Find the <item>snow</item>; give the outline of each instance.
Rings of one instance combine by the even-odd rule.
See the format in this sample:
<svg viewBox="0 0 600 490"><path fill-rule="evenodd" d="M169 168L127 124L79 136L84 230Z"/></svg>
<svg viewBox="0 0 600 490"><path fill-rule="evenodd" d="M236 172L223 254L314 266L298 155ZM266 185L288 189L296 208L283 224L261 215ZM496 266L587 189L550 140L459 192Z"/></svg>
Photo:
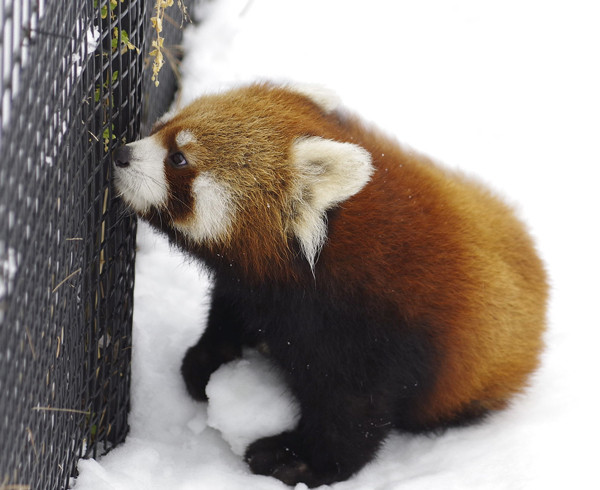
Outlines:
<svg viewBox="0 0 600 490"><path fill-rule="evenodd" d="M332 485L338 490L505 489L600 488L596 457L600 429L597 421L599 357L596 352L600 334L597 276L600 272L597 179L593 173L599 164L600 104L599 32L595 1L515 1L496 2L424 0L420 2L375 0L369 2L335 1L220 0L203 4L200 13L205 20L185 31L181 97L185 103L203 92L258 78L321 83L335 90L347 104L404 142L451 166L478 176L515 204L534 235L551 276L552 288L546 351L541 368L533 378L530 389L507 410L474 427L451 430L440 436L391 435L377 459L349 481ZM143 225L140 229L135 298L131 431L125 443L98 461L80 461L75 490L241 489L287 489L274 479L250 474L239 455L250 440L294 424L296 414L292 398L268 364L254 353L223 367L210 379L208 406L189 399L178 371L184 352L201 334L207 307L209 282L198 267L171 249Z"/></svg>
<svg viewBox="0 0 600 490"><path fill-rule="evenodd" d="M86 39L87 51L92 54L96 49L99 44L100 38L100 29L96 26L90 26L86 32Z"/></svg>
<svg viewBox="0 0 600 490"><path fill-rule="evenodd" d="M279 374L268 361L257 353L249 350L242 360L232 362L224 366L212 375L206 389L209 399L207 425L220 431L223 438L228 443L235 454L242 456L249 444L260 437L275 435L286 430L294 428L298 420L299 412L291 394L287 390Z"/></svg>

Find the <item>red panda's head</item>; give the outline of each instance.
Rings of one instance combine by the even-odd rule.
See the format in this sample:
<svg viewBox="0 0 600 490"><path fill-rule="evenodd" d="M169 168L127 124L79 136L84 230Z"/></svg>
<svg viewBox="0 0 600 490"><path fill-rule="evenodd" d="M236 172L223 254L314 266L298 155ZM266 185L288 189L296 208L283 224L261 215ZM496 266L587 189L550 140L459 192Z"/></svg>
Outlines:
<svg viewBox="0 0 600 490"><path fill-rule="evenodd" d="M120 148L114 152L116 189L126 203L144 218L168 228L181 237L183 247L192 245L236 255L263 255L267 258L281 257L294 239L312 267L326 236L325 211L357 194L369 180L373 170L370 153L355 144L336 140L339 131L330 113L335 109L335 100L317 92L264 85L252 85L221 94L202 97L183 109L160 119L150 136Z"/></svg>

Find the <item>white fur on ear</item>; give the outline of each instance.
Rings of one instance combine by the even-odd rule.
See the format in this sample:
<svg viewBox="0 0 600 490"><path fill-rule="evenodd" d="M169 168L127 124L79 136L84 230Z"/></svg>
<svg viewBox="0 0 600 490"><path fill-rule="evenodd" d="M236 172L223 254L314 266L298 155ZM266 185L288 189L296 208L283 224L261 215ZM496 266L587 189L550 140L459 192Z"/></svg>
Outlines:
<svg viewBox="0 0 600 490"><path fill-rule="evenodd" d="M298 171L297 214L292 225L292 230L297 238L304 254L312 267L325 240L327 230L325 212L359 192L368 182L374 170L370 153L360 146L350 143L343 143L317 137L307 137L296 140L292 147L292 161Z"/></svg>
<svg viewBox="0 0 600 490"><path fill-rule="evenodd" d="M342 106L340 97L333 91L321 85L308 83L299 83L296 82L286 85L286 88L293 92L298 93L308 98L322 109L326 113L330 113Z"/></svg>
<svg viewBox="0 0 600 490"><path fill-rule="evenodd" d="M181 108L176 108L174 107L170 109L157 119L155 123L153 124L153 128L155 128L159 126L167 123L173 119L179 112Z"/></svg>

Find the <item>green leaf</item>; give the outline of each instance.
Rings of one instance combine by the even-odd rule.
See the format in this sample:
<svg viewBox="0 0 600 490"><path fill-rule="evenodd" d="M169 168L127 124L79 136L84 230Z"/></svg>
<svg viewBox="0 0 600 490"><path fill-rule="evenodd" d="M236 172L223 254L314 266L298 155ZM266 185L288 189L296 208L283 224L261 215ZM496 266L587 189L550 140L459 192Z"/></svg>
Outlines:
<svg viewBox="0 0 600 490"><path fill-rule="evenodd" d="M111 128L108 127L104 129L103 134L103 138L106 144L107 143L112 139L116 139L116 135L114 133L114 124L111 124Z"/></svg>

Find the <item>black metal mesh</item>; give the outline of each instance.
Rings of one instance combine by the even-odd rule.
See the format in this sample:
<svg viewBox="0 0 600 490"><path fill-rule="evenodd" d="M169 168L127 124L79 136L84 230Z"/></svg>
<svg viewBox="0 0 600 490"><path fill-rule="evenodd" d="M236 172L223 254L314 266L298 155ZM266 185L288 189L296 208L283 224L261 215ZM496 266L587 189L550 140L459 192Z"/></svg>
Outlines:
<svg viewBox="0 0 600 490"><path fill-rule="evenodd" d="M129 395L131 335L136 223L114 198L111 182L110 152L123 140L135 140L167 106L173 92L175 79L168 65L163 66L158 90L151 82L147 59L153 31L149 28L154 0L0 0L0 313L0 488L45 489L66 488L80 456L97 456L117 444L126 436ZM180 19L165 23L165 46L173 46L181 38ZM167 11L169 15L178 14L176 6Z"/></svg>

